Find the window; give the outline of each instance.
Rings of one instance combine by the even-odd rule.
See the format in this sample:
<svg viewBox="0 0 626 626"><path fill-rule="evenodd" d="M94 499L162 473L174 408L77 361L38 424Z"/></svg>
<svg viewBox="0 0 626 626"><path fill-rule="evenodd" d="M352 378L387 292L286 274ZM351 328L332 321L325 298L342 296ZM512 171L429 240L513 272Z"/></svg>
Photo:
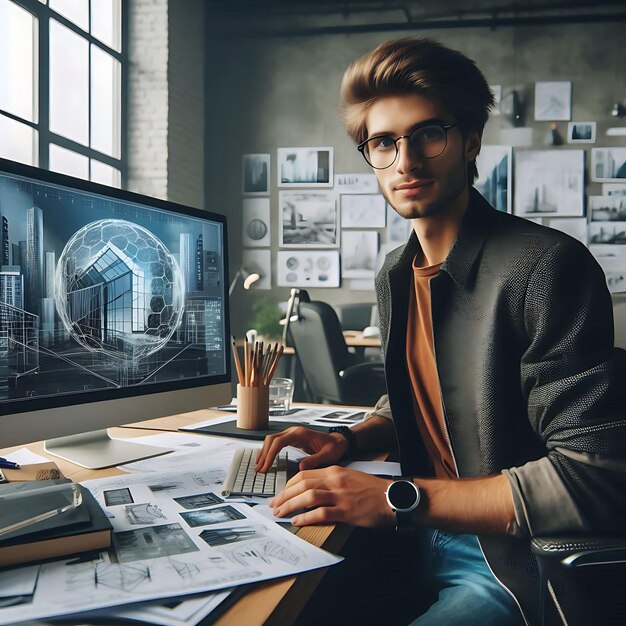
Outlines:
<svg viewBox="0 0 626 626"><path fill-rule="evenodd" d="M123 44L122 0L0 0L0 138L0 156L113 186L121 186L126 170L126 159L122 143L124 116L122 87L127 65Z"/></svg>

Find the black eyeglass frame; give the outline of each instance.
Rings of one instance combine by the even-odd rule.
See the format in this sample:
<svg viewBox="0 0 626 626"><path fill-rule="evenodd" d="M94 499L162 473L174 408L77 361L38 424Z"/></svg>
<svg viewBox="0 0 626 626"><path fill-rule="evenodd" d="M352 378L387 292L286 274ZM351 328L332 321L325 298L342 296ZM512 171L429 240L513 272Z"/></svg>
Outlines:
<svg viewBox="0 0 626 626"><path fill-rule="evenodd" d="M394 139L389 134L381 134L370 137L357 145L357 149L366 161L372 168L381 170L390 168L395 162L399 154L398 141L405 138L409 140L409 145L414 149L409 138L415 133L420 130L431 126L435 126L440 128L445 131L445 142L443 148L437 155L430 156L425 156L418 153L418 157L428 159L436 158L444 152L447 146L448 136L448 132L451 128L459 126L457 123L446 123L442 121L433 120L417 126L409 134L400 136ZM382 137L388 137L393 140L395 148L395 155L390 164L384 167L377 167L371 164L365 153L365 149L368 142Z"/></svg>

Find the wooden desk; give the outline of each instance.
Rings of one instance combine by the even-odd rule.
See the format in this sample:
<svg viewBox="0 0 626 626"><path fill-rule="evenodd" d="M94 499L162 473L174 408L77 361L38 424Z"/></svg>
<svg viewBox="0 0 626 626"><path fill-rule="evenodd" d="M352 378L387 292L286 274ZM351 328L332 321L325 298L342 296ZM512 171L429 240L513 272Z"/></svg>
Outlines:
<svg viewBox="0 0 626 626"><path fill-rule="evenodd" d="M231 607L218 620L206 622L218 626L287 626L295 621L325 573L326 569L319 569L294 576L257 584ZM125 425L121 427L109 429L111 436L120 438L153 435L161 431L175 431L181 426L202 422L212 418L224 417L224 413L210 410L203 410ZM302 527L297 533L299 537L314 545L335 553L339 552L350 535L350 527L343 525L335 525ZM117 468L109 468L101 470L89 470L44 452L43 442L37 442L26 446L32 451L55 461L65 476L77 482L103 477L122 474ZM7 453L24 446L16 446L2 451Z"/></svg>

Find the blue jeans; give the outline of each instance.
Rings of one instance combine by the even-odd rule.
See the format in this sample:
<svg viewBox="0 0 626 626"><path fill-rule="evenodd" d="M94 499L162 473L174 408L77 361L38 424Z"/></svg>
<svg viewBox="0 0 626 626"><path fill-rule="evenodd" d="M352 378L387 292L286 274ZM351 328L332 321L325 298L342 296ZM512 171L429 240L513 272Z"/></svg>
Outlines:
<svg viewBox="0 0 626 626"><path fill-rule="evenodd" d="M410 626L520 626L525 623L516 602L495 578L485 560L476 535L468 534L454 534L432 529L424 529L421 539L424 543L422 570L422 579L433 585L437 600L425 613L412 622Z"/></svg>

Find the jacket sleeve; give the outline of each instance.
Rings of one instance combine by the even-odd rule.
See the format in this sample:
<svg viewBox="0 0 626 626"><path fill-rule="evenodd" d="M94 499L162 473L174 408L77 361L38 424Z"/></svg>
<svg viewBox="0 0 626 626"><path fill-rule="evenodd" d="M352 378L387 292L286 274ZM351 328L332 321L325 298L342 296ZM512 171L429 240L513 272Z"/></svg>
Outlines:
<svg viewBox="0 0 626 626"><path fill-rule="evenodd" d="M522 532L534 535L573 531L598 532L624 530L626 509L626 353L613 347L614 338L612 304L602 270L585 247L570 238L560 240L544 253L530 274L524 303L524 322L529 344L521 359L521 382L528 404L528 416L533 428L547 446L547 456L504 471L513 489L517 520Z"/></svg>

